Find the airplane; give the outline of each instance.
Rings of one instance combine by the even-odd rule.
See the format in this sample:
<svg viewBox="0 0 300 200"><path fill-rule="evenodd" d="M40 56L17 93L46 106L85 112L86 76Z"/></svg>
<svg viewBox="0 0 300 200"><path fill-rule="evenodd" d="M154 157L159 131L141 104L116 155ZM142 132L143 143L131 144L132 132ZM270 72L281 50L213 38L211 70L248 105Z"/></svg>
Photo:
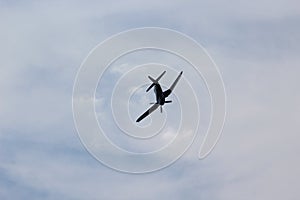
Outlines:
<svg viewBox="0 0 300 200"><path fill-rule="evenodd" d="M153 86L156 97L156 103L149 103L151 104L155 104L152 106L139 117L136 121L136 122L140 122L142 120L150 114L160 106L160 111L162 114L162 106L166 103L170 103L173 101L165 99L171 94L174 89L176 85L183 73L183 71L180 72L180 73L170 88L165 91L162 91L162 89L158 81L159 81L166 72L165 70L157 79L155 79L150 76L147 77L152 81L152 84L147 88L146 92L148 92Z"/></svg>

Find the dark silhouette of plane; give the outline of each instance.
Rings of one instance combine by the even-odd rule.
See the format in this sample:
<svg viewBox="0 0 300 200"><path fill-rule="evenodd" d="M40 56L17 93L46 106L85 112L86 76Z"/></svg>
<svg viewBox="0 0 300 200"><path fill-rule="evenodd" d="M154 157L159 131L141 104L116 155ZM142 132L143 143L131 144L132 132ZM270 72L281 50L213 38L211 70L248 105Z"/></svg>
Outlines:
<svg viewBox="0 0 300 200"><path fill-rule="evenodd" d="M146 92L148 92L154 85L154 90L156 97L156 103L149 103L151 104L155 104L151 107L136 120L136 122L140 122L142 120L150 114L160 106L160 110L162 114L162 106L166 103L170 103L173 101L165 99L171 94L173 90L183 73L183 71L180 72L180 73L174 82L168 90L164 91L162 91L162 89L159 83L158 82L166 72L165 70L157 79L155 79L150 76L147 77L152 81L152 84L147 88Z"/></svg>

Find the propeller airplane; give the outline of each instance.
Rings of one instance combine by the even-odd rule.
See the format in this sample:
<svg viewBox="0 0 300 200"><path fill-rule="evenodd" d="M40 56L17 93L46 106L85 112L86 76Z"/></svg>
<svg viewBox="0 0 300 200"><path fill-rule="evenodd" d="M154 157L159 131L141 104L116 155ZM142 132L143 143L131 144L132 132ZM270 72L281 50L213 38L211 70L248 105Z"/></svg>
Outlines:
<svg viewBox="0 0 300 200"><path fill-rule="evenodd" d="M162 107L165 103L170 103L173 101L165 99L171 94L182 75L183 73L183 71L180 72L180 73L170 88L165 91L163 91L158 81L159 81L166 72L165 70L157 79L155 79L150 76L147 77L152 81L152 84L147 88L146 92L148 92L153 86L156 97L156 103L149 103L154 105L152 106L139 117L136 121L137 122L139 122L149 115L159 107L160 107L160 111L161 113L163 112Z"/></svg>

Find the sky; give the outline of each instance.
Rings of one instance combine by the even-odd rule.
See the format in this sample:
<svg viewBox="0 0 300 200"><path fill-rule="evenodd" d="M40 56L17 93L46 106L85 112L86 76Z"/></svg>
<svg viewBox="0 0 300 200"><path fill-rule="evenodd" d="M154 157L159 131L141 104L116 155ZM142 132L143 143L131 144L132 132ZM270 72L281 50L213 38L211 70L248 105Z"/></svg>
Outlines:
<svg viewBox="0 0 300 200"><path fill-rule="evenodd" d="M300 109L299 79L300 27L300 6L298 1L288 0L239 1L235 0L223 1L129 1L53 1L49 2L33 1L0 1L0 53L1 63L0 86L0 199L159 199L210 199L214 200L241 199L299 199L298 179L300 175L299 115ZM101 42L112 35L129 29L150 26L174 29L191 37L205 47L219 68L223 78L227 97L227 115L222 135L218 143L209 156L202 160L197 158L200 142L196 141L186 153L174 164L164 169L151 173L136 175L118 172L103 165L87 152L78 136L73 119L72 108L72 91L77 72L81 64L91 50Z"/></svg>

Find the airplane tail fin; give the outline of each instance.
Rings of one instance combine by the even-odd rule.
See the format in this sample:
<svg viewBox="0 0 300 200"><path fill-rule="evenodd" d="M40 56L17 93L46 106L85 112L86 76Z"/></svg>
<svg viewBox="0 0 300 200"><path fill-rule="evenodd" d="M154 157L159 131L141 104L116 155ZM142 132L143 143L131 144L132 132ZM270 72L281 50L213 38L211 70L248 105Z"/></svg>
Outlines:
<svg viewBox="0 0 300 200"><path fill-rule="evenodd" d="M165 70L157 79L155 79L150 76L147 77L152 81L152 84L147 88L146 92L147 92L156 84L158 84L158 82L166 72Z"/></svg>

